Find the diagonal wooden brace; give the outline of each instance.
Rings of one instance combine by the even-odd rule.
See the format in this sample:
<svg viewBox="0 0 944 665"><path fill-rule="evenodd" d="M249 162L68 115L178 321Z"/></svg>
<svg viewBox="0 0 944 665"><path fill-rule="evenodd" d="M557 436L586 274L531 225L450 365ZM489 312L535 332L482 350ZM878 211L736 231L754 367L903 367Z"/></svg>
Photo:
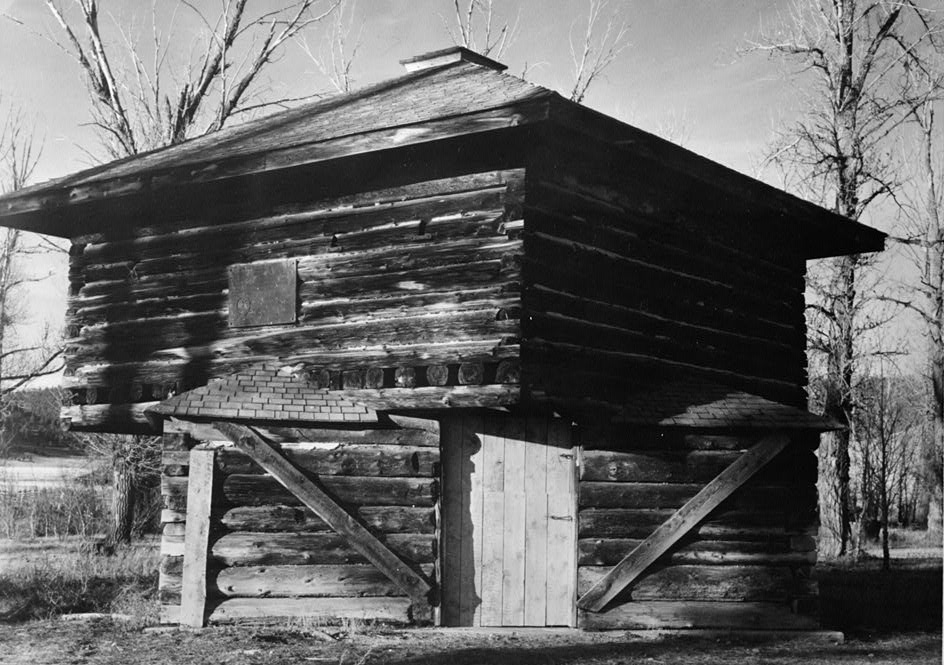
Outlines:
<svg viewBox="0 0 944 665"><path fill-rule="evenodd" d="M424 578L414 571L312 481L294 466L274 448L249 427L232 423L218 422L213 427L270 474L287 489L298 498L336 532L346 538L351 546L367 559L415 601L428 605L431 586Z"/></svg>
<svg viewBox="0 0 944 665"><path fill-rule="evenodd" d="M753 476L789 444L787 435L778 434L766 437L748 450L709 483L617 564L601 579L580 598L577 604L581 609L598 612L611 600L636 579L653 563L691 530L714 509Z"/></svg>

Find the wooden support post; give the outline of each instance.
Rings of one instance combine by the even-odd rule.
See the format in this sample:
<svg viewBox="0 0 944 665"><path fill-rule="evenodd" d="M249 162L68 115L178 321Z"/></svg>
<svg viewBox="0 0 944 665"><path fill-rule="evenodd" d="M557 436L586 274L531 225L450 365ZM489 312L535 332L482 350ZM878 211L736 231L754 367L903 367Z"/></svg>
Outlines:
<svg viewBox="0 0 944 665"><path fill-rule="evenodd" d="M414 620L428 620L430 583L413 570L311 480L307 477L251 428L231 423L219 422L212 426L235 444L237 448L249 456L317 515L333 530L347 539L350 545L375 566L414 600Z"/></svg>
<svg viewBox="0 0 944 665"><path fill-rule="evenodd" d="M766 437L738 458L654 531L651 535L636 547L580 598L577 604L581 609L599 612L611 600L692 529L714 509L784 449L789 443L788 437L782 434Z"/></svg>
<svg viewBox="0 0 944 665"><path fill-rule="evenodd" d="M183 626L200 627L204 626L207 588L207 568L209 541L209 526L213 485L213 477L215 450L192 449L190 453L187 504L181 596L181 607L179 621Z"/></svg>

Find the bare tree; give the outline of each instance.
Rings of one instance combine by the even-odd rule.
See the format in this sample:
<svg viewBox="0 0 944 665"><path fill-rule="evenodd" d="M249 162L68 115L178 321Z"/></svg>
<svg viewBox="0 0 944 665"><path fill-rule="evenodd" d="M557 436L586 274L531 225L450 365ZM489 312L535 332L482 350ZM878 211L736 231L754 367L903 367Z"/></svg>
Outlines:
<svg viewBox="0 0 944 665"><path fill-rule="evenodd" d="M608 0L588 0L588 11L585 18L586 26L581 35L575 39L574 31L578 24L576 21L571 27L569 42L573 67L573 85L569 93L569 99L578 103L582 102L591 86L629 45L628 40L628 22L618 19L610 9Z"/></svg>
<svg viewBox="0 0 944 665"><path fill-rule="evenodd" d="M183 141L189 137L218 130L238 114L270 105L288 103L291 99L260 99L263 72L304 29L324 20L343 0L287 0L251 14L248 0L222 0L215 14L203 11L194 0L178 0L171 9L152 10L150 44L141 39L132 21L124 25L112 17L113 26L103 26L98 0L70 0L71 11L64 9L63 0L45 0L48 10L60 28L63 39L53 41L76 61L86 78L93 115L93 122L109 157L116 158ZM184 48L175 34L178 13L188 12L203 27L191 48ZM161 18L170 16L170 24L162 31ZM182 59L175 55L180 52L188 54Z"/></svg>
<svg viewBox="0 0 944 665"><path fill-rule="evenodd" d="M61 249L45 239L37 239L16 229L1 229L0 234L0 421L0 453L10 445L10 433L6 428L7 395L35 378L56 373L61 370L61 350L52 343L48 329L39 338L27 339L19 333L20 327L28 321L28 309L22 299L23 289L47 276L31 274L24 270L24 263L38 254ZM42 151L42 144L35 139L36 132L20 105L0 99L0 192L6 193L20 189L27 184L35 169Z"/></svg>
<svg viewBox="0 0 944 665"><path fill-rule="evenodd" d="M280 0L252 12L248 0L219 0L212 11L205 11L197 0L180 0L157 9L156 2L152 7L149 39L143 39L133 21L122 22L112 15L109 25L103 25L98 0L44 0L62 35L52 41L75 60L86 79L94 124L107 157L118 158L180 142L192 136L219 130L239 114L298 100L265 98L264 73L305 30L326 19L344 0ZM114 465L114 525L110 546L129 541L133 516L136 468L132 455L137 444L126 444L123 440L112 445ZM188 48L181 43L188 32L176 23L181 13L202 27Z"/></svg>
<svg viewBox="0 0 944 665"><path fill-rule="evenodd" d="M454 0L453 9L454 27L443 17L444 27L454 44L468 48L485 56L500 59L514 40L519 24L520 14L517 15L513 23L501 22L497 14L494 0Z"/></svg>
<svg viewBox="0 0 944 665"><path fill-rule="evenodd" d="M859 393L861 402L858 411L861 457L860 464L863 474L860 494L864 499L862 522L876 522L881 536L883 556L883 567L886 571L890 566L889 543L889 526L894 504L892 499L903 470L899 467L906 461L905 452L913 447L913 439L920 435L917 426L920 421L912 392L913 385L897 371L889 373L888 363L883 359L878 362L877 371L863 380ZM864 528L859 531L864 534L869 530Z"/></svg>
<svg viewBox="0 0 944 665"><path fill-rule="evenodd" d="M317 45L313 45L305 33L297 41L303 51L337 92L343 94L350 92L353 86L352 68L359 49L362 43L363 31L362 22L355 33L356 2L352 2L348 5L340 5L328 23L326 33Z"/></svg>
<svg viewBox="0 0 944 665"><path fill-rule="evenodd" d="M919 521L928 523L930 541L937 542L941 539L941 506L944 481L944 360L944 219L944 152L942 148L941 128L937 123L936 111L944 77L944 67L914 71L926 87L926 94L912 108L911 118L917 131L919 149L913 162L920 165L912 186L904 192L901 209L905 233L894 238L904 250L917 272L917 284L908 284L904 294L894 300L914 313L921 321L926 342L925 376L928 384L927 401L928 436L924 439L921 503Z"/></svg>
<svg viewBox="0 0 944 665"><path fill-rule="evenodd" d="M798 171L806 193L831 206L838 213L856 221L879 199L895 196L901 187L889 156L888 142L905 121L918 91L901 87L910 65L920 58L920 51L931 43L936 29L931 23L931 13L909 2L894 0L797 0L791 15L777 31L750 45L752 49L767 52L797 66L805 81L811 80L803 116L780 136L770 160ZM818 270L820 278L809 284L816 295L810 311L812 326L820 331L820 338L810 349L824 360L825 373L823 413L851 427L856 400L853 391L861 332L872 326L858 323L864 310L858 279L867 262L860 254L825 261ZM821 450L822 481L836 489L837 505L822 504L820 513L825 525L834 523L839 536L833 552L845 555L850 541L853 508L850 494L849 435L848 429L824 435Z"/></svg>

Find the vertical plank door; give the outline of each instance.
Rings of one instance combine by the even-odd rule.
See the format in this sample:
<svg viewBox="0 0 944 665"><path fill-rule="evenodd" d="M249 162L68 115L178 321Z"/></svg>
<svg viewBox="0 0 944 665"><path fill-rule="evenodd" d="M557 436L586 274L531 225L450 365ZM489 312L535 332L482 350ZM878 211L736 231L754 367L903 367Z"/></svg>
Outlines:
<svg viewBox="0 0 944 665"><path fill-rule="evenodd" d="M461 626L574 626L576 582L576 488L574 456L568 424L542 417L521 418L465 418L443 435L443 624Z"/></svg>

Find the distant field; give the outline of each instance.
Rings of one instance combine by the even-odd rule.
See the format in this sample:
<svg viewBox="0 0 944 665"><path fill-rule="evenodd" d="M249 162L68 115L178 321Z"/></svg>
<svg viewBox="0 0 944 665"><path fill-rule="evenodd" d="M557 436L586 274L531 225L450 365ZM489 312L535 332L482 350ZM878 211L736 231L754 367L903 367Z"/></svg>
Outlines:
<svg viewBox="0 0 944 665"><path fill-rule="evenodd" d="M68 456L33 456L29 459L0 460L0 483L19 488L35 488L60 486L87 475L93 472L95 463L84 456L78 455Z"/></svg>

